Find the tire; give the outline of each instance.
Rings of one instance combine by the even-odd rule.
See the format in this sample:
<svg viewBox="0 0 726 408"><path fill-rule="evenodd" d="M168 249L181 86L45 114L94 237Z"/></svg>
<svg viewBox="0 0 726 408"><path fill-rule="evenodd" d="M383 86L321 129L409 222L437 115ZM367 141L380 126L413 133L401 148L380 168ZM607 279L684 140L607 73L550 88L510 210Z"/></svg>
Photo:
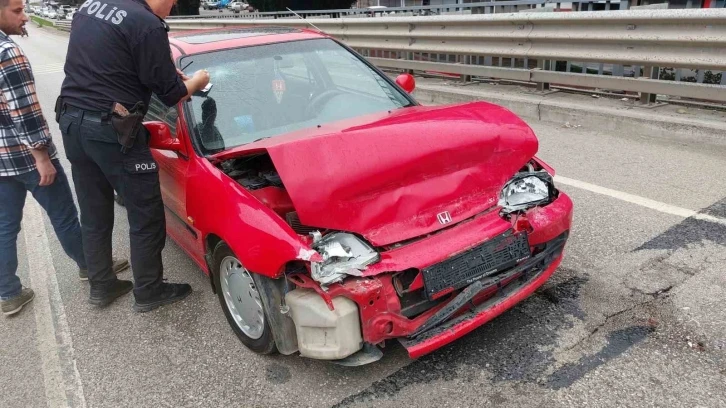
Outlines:
<svg viewBox="0 0 726 408"><path fill-rule="evenodd" d="M250 301L240 288L249 283L248 275L252 280L251 291L247 291L249 298L253 298L259 277L246 269L226 243L220 242L215 248L213 254L213 277L220 305L230 326L239 339L246 347L255 352L263 355L272 354L277 351L272 331L269 325L268 313L264 306L264 302L259 298L257 303L262 311L261 316L263 321L262 325L255 324L254 317L259 316L259 310L254 312L242 307L243 301L238 301L231 299L244 299L249 303ZM236 262L242 269L232 269L231 275L227 275L224 269L228 269L231 263ZM245 331L242 327L247 319L252 323ZM228 276L227 283L222 283L223 275ZM225 296L226 292L232 295Z"/></svg>

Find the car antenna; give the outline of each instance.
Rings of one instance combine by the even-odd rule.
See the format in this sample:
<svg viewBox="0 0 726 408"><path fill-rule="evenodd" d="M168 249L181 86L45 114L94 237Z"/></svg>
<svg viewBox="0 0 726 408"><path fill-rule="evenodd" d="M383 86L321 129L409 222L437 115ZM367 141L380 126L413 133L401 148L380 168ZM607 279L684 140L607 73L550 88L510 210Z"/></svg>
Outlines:
<svg viewBox="0 0 726 408"><path fill-rule="evenodd" d="M299 14L292 10L288 7L286 7L287 10L294 14L300 19L304 20L313 27L317 30L322 33L324 33L324 32L312 23L301 17Z"/></svg>

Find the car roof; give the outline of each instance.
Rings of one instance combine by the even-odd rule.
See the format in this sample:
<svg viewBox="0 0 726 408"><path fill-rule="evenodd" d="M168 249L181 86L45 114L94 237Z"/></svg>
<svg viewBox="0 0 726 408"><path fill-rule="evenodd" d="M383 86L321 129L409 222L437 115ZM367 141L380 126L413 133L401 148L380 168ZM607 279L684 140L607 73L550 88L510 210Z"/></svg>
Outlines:
<svg viewBox="0 0 726 408"><path fill-rule="evenodd" d="M331 38L326 34L303 28L298 28L279 26L267 25L263 26L248 26L229 28L220 28L201 30L173 32L169 36L171 45L178 49L182 53L187 55L232 48L312 39Z"/></svg>

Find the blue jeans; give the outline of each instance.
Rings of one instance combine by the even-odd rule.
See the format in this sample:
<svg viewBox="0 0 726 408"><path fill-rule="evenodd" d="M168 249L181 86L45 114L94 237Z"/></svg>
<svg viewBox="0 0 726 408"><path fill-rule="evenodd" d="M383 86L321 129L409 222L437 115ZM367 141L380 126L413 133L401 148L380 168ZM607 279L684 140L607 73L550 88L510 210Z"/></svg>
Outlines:
<svg viewBox="0 0 726 408"><path fill-rule="evenodd" d="M57 173L54 183L49 186L39 186L40 178L37 170L15 176L0 177L0 196L2 200L0 207L0 300L6 300L21 294L22 286L20 280L16 275L18 266L17 245L17 237L20 231L24 205L26 198L26 192L30 192L47 213L57 236L66 254L78 264L79 268L87 269L83 248L81 230L75 205L67 178L58 160L53 160ZM38 243L28 242L32 245Z"/></svg>

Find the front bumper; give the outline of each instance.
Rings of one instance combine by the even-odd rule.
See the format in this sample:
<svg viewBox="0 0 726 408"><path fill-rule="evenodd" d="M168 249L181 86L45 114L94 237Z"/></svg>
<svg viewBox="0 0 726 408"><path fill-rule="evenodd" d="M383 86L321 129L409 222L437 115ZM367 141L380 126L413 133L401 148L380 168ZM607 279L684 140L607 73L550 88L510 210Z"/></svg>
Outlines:
<svg viewBox="0 0 726 408"><path fill-rule="evenodd" d="M342 296L354 301L359 308L361 333L364 342L372 345L379 344L388 339L398 339L408 351L411 358L418 358L463 336L501 314L526 298L547 281L559 265L571 226L573 205L568 196L561 192L557 199L546 206L534 208L512 221L503 220L497 213L490 213L473 221L383 254L383 261L369 267L363 277L351 277L324 290L307 275L294 275L287 277L297 286L315 290L327 304L329 309L333 311L333 299ZM511 268L477 280L460 290L441 297L429 308L412 318L404 316L400 297L393 282L394 271L420 270L450 258L452 253L460 253L463 248L472 248L508 230L527 231L529 245L533 250L532 257ZM421 291L424 284L419 282Z"/></svg>
<svg viewBox="0 0 726 408"><path fill-rule="evenodd" d="M566 232L557 238L547 243L546 248L526 262L500 275L475 282L465 289L442 309L420 326L412 335L405 338L399 338L400 343L406 348L411 358L418 358L435 350L463 336L500 315L528 297L549 279L561 262L568 233ZM452 317L469 302L474 302L476 306L463 313L459 313L454 319L448 320Z"/></svg>

